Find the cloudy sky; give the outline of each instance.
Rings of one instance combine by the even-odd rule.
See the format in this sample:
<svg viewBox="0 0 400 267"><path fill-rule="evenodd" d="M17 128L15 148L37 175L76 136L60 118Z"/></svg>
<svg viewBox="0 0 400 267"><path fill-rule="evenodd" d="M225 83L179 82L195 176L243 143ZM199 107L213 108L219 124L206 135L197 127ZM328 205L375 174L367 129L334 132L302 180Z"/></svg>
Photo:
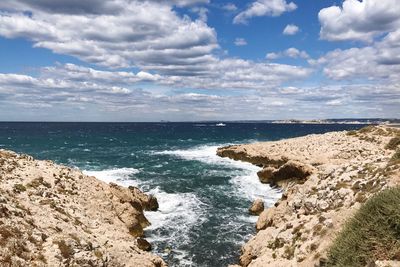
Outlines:
<svg viewBox="0 0 400 267"><path fill-rule="evenodd" d="M397 0L320 0L316 1L284 0L251 0L245 1L185 0L0 0L0 120L81 121L155 121L164 120L179 121L202 120L346 118L357 117L400 117L400 6Z"/></svg>

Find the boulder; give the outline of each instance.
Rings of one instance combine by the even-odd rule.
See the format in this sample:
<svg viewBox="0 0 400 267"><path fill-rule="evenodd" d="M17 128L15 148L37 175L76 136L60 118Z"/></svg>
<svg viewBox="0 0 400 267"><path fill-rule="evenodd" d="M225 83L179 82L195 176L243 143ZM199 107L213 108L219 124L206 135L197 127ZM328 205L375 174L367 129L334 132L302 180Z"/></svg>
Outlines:
<svg viewBox="0 0 400 267"><path fill-rule="evenodd" d="M159 206L158 202L156 197L152 195L148 195L139 190L138 188L133 186L129 186L128 188L133 197L139 200L141 203L144 210L153 211L154 211L158 210Z"/></svg>
<svg viewBox="0 0 400 267"><path fill-rule="evenodd" d="M256 199L252 204L252 205L249 210L249 213L252 215L260 215L264 209L264 201L261 199Z"/></svg>
<svg viewBox="0 0 400 267"><path fill-rule="evenodd" d="M151 251L152 248L151 245L146 239L142 238L138 238L137 241L137 245L139 249L146 251Z"/></svg>
<svg viewBox="0 0 400 267"><path fill-rule="evenodd" d="M275 214L275 207L271 207L261 212L256 224L256 230L259 231L265 229L273 224L273 218Z"/></svg>
<svg viewBox="0 0 400 267"><path fill-rule="evenodd" d="M261 170L257 172L257 174L261 183L269 183L273 177L273 173L277 170L275 168L271 167L266 167Z"/></svg>

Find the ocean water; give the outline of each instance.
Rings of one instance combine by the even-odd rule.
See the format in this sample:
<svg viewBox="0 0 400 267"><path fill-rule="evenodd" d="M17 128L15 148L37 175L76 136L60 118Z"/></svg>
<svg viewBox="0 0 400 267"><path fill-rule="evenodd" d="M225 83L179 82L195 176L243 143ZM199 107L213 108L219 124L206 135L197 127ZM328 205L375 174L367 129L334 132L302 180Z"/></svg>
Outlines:
<svg viewBox="0 0 400 267"><path fill-rule="evenodd" d="M248 209L254 199L263 198L267 206L271 206L280 196L279 190L260 183L256 174L259 168L250 164L234 161L216 156L217 147L230 144L274 140L330 131L358 129L363 125L323 125L248 123L227 123L223 128L211 123L0 123L0 148L8 149L29 154L39 159L49 159L62 164L79 168L85 172L107 182L114 182L124 185L134 185L156 196L160 205L159 211L145 213L152 224L145 232L146 237L152 244L155 252L164 258L170 266L225 266L238 261L241 245L255 233L255 224L257 217L248 215Z"/></svg>

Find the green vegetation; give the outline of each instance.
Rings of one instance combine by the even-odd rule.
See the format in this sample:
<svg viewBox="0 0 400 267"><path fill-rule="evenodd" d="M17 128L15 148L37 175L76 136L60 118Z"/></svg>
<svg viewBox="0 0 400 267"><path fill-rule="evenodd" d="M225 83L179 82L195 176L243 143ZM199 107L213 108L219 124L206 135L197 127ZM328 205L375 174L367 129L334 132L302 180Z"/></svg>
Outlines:
<svg viewBox="0 0 400 267"><path fill-rule="evenodd" d="M395 136L397 137L393 137L385 147L386 149L395 150L400 144L400 136Z"/></svg>
<svg viewBox="0 0 400 267"><path fill-rule="evenodd" d="M14 192L18 193L26 191L26 187L24 185L20 184L15 184L13 188L14 190Z"/></svg>
<svg viewBox="0 0 400 267"><path fill-rule="evenodd" d="M352 267L365 266L371 262L378 260L400 260L400 186L382 191L367 201L346 224L341 232L338 236L329 250L328 255L328 262L326 266L345 267Z"/></svg>
<svg viewBox="0 0 400 267"><path fill-rule="evenodd" d="M73 255L74 254L74 250L64 241L66 240L63 240L59 241L54 242L57 244L62 256L66 259L70 259Z"/></svg>
<svg viewBox="0 0 400 267"><path fill-rule="evenodd" d="M395 153L392 157L390 161L391 164L396 164L400 163L400 148L398 148Z"/></svg>

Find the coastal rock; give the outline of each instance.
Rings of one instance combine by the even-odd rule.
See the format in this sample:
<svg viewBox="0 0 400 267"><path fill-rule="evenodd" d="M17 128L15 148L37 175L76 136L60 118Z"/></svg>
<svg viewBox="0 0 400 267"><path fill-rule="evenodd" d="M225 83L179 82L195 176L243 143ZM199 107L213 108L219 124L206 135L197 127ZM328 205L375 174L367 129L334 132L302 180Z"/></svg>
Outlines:
<svg viewBox="0 0 400 267"><path fill-rule="evenodd" d="M346 221L353 215L368 198L390 186L397 186L400 182L400 163L391 160L394 154L393 150L384 148L394 136L400 136L400 130L378 126L365 128L358 131L346 132L334 132L323 134L316 134L273 142L266 142L231 146L218 149L218 155L252 163L263 168L257 173L261 182L279 186L283 192L282 197L275 205L262 211L256 223L257 234L253 237L243 246L240 261L241 266L259 267L294 266L298 267L321 266L326 263L328 249Z"/></svg>
<svg viewBox="0 0 400 267"><path fill-rule="evenodd" d="M273 173L272 182L276 184L277 183L283 180L292 179L304 180L305 179L312 174L315 170L316 169L307 164L299 162L299 161L290 160L283 165L276 171Z"/></svg>
<svg viewBox="0 0 400 267"><path fill-rule="evenodd" d="M128 188L130 191L133 197L137 199L141 202L143 209L149 211L157 211L159 207L159 205L156 197L152 195L149 195L145 194L138 189L137 187L129 186Z"/></svg>
<svg viewBox="0 0 400 267"><path fill-rule="evenodd" d="M259 231L265 229L273 224L273 220L275 213L275 208L273 207L267 209L262 211L257 221L256 226L256 230Z"/></svg>
<svg viewBox="0 0 400 267"><path fill-rule="evenodd" d="M151 245L146 239L142 238L138 238L137 241L138 248L145 251L151 251L152 247Z"/></svg>
<svg viewBox="0 0 400 267"><path fill-rule="evenodd" d="M249 213L252 215L260 215L260 214L264 209L264 201L261 199L256 199L252 204L252 205L249 210Z"/></svg>
<svg viewBox="0 0 400 267"><path fill-rule="evenodd" d="M144 215L143 209L153 209L157 206L154 198L145 194L138 189L130 189L114 184L108 184L99 180L92 176L87 176L78 170L55 164L50 161L34 160L31 156L20 155L10 151L0 150L0 266L116 266L139 267L166 267L165 262L159 257L146 251L152 247L144 241L136 241L134 237L142 236L144 228L151 224Z"/></svg>
<svg viewBox="0 0 400 267"><path fill-rule="evenodd" d="M257 172L257 174L259 178L260 182L264 183L268 183L272 181L273 175L273 174L276 170L275 168L271 167L266 167L261 170Z"/></svg>
<svg viewBox="0 0 400 267"><path fill-rule="evenodd" d="M376 261L374 267L400 267L400 261L394 261L387 260L383 261Z"/></svg>

